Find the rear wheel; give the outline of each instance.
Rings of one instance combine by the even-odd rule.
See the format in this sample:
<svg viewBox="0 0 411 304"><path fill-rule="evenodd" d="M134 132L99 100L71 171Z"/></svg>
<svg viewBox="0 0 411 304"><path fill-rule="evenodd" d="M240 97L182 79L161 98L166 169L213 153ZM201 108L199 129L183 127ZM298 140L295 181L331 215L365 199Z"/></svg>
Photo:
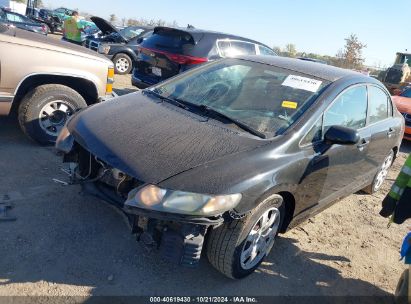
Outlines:
<svg viewBox="0 0 411 304"><path fill-rule="evenodd" d="M131 72L132 66L132 62L131 58L127 55L123 53L120 53L115 56L113 60L115 69L115 73L121 75L129 74Z"/></svg>
<svg viewBox="0 0 411 304"><path fill-rule="evenodd" d="M18 117L21 128L26 135L32 139L42 144L53 144L56 140L58 135L69 117L76 111L87 106L86 102L81 95L72 89L63 85L50 84L40 86L27 93L19 106Z"/></svg>
<svg viewBox="0 0 411 304"><path fill-rule="evenodd" d="M283 221L284 213L283 200L281 196L275 194L266 196L256 208L244 218L227 223L211 231L208 239L207 248L207 255L210 262L214 267L225 275L230 278L239 279L251 274L261 263L271 250L274 244L275 239Z"/></svg>
<svg viewBox="0 0 411 304"><path fill-rule="evenodd" d="M381 186L382 186L388 174L388 172L393 162L394 158L394 152L395 151L391 150L388 156L385 158L383 163L380 167L377 173L374 178L372 184L363 189L366 193L372 194L380 190Z"/></svg>

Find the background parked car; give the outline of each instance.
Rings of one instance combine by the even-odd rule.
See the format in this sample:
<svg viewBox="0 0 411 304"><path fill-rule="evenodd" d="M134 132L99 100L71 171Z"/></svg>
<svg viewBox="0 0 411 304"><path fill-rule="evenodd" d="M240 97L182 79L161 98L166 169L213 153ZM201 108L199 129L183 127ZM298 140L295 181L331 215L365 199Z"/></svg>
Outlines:
<svg viewBox="0 0 411 304"><path fill-rule="evenodd" d="M259 42L245 38L228 34L197 29L188 26L186 29L163 27L156 27L152 35L143 41L138 47L138 54L132 78L132 84L140 88L144 88L169 78L197 65L212 60L240 55L269 55L276 56L275 52L267 46Z"/></svg>
<svg viewBox="0 0 411 304"><path fill-rule="evenodd" d="M137 45L146 37L151 35L153 28L146 26L130 26L122 29L118 29L109 22L99 17L91 17L90 19L94 22L101 32L100 36L96 37L87 37L85 45L86 47L105 55L108 58L113 61L116 74L128 74L132 69L137 58Z"/></svg>
<svg viewBox="0 0 411 304"><path fill-rule="evenodd" d="M59 18L61 20L59 21L63 21L67 18L71 16L74 11L74 10L69 9L62 7L55 9L52 11L53 15Z"/></svg>
<svg viewBox="0 0 411 304"><path fill-rule="evenodd" d="M12 29L0 24L0 115L16 114L22 129L29 137L43 144L53 143L66 121L75 111L106 98L112 93L112 86L114 74L113 64L105 58L83 47L17 29Z"/></svg>
<svg viewBox="0 0 411 304"><path fill-rule="evenodd" d="M29 18L37 22L45 24L48 28L50 33L61 32L62 32L63 23L61 22L59 18L55 17L50 11L46 9L28 8L27 9L26 14L28 18Z"/></svg>
<svg viewBox="0 0 411 304"><path fill-rule="evenodd" d="M11 12L3 8L0 8L0 23L2 23L6 25L33 32L45 35L47 35L48 31L48 29L46 25L30 19L23 15L17 13Z"/></svg>
<svg viewBox="0 0 411 304"><path fill-rule="evenodd" d="M405 119L405 128L404 139L409 140L411 140L411 88L409 87L408 87L397 96L393 96L392 99L400 112L401 112Z"/></svg>

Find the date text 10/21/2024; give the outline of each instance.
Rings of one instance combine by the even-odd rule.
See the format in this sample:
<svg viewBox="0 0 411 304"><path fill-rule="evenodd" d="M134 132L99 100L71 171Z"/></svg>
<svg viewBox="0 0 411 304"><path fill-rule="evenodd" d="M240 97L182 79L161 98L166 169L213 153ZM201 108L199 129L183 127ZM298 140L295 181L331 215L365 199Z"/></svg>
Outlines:
<svg viewBox="0 0 411 304"><path fill-rule="evenodd" d="M150 303L259 303L255 297L245 297L241 296L227 297L203 297L199 296L195 297L178 297L175 296L171 297L150 297Z"/></svg>

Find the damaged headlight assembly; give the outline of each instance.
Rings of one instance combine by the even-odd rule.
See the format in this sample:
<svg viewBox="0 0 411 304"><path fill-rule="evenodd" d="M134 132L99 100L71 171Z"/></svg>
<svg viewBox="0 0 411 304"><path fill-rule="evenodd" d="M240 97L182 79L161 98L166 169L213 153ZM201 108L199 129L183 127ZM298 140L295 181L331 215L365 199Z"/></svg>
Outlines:
<svg viewBox="0 0 411 304"><path fill-rule="evenodd" d="M211 195L164 189L154 185L148 185L140 189L135 189L131 191L125 204L130 207L134 207L157 211L181 214L205 216L212 216L221 214L236 207L242 198L242 194L215 195Z"/></svg>

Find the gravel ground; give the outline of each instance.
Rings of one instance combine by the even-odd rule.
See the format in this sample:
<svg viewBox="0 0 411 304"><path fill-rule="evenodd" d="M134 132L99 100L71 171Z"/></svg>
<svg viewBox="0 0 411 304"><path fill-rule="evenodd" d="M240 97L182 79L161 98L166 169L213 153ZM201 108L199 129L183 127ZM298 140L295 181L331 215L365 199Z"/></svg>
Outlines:
<svg viewBox="0 0 411 304"><path fill-rule="evenodd" d="M156 252L148 252L138 244L130 233L122 215L115 209L95 198L83 196L77 186L66 186L53 182L53 178L64 180L66 175L60 170L61 162L51 148L40 147L25 138L14 121L0 117L0 201L6 199L16 205L11 213L17 217L17 221L0 223L0 295L63 295L67 296L110 295L350 295L387 295L393 292L400 274L405 267L399 260L398 250L402 238L407 231L407 225L387 227L387 220L379 217L380 203L411 148L410 143L405 143L382 192L374 196L355 194L341 201L297 228L281 236L269 257L256 273L241 281L232 281L222 276L203 259L198 269L187 269L169 265L161 260Z"/></svg>

